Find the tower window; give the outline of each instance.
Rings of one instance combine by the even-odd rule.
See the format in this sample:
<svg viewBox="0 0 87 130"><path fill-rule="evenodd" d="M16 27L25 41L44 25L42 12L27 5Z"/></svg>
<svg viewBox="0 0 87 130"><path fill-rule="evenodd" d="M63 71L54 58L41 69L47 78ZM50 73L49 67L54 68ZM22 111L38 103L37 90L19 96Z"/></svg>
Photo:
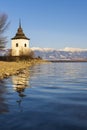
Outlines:
<svg viewBox="0 0 87 130"><path fill-rule="evenodd" d="M18 47L18 43L16 43L16 47Z"/></svg>
<svg viewBox="0 0 87 130"><path fill-rule="evenodd" d="M24 47L27 47L26 43L25 42Z"/></svg>

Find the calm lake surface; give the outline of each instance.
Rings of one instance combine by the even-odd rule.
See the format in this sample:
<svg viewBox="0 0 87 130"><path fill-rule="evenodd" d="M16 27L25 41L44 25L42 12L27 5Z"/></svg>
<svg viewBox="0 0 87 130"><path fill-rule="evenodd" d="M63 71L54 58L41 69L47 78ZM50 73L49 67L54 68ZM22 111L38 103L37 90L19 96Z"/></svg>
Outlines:
<svg viewBox="0 0 87 130"><path fill-rule="evenodd" d="M87 63L49 63L45 64L40 64L33 66L28 69L23 71L19 74L3 80L4 81L0 81L0 130L87 130Z"/></svg>

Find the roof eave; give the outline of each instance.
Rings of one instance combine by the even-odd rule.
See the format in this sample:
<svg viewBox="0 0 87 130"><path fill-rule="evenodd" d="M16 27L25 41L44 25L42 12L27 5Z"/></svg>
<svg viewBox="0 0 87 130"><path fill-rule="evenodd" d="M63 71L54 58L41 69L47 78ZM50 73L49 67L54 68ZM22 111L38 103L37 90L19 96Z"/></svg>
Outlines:
<svg viewBox="0 0 87 130"><path fill-rule="evenodd" d="M17 38L13 37L15 38L11 38L11 40L14 40L17 39L15 40L19 39L23 39L30 40L30 38Z"/></svg>

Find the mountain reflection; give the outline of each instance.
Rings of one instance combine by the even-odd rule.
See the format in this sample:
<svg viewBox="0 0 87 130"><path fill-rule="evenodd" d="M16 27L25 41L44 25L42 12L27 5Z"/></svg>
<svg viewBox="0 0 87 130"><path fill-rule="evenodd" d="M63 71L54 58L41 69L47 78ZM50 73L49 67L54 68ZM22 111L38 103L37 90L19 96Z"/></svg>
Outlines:
<svg viewBox="0 0 87 130"><path fill-rule="evenodd" d="M13 76L12 77L13 85L13 89L18 93L19 99L17 101L18 104L21 111L22 111L22 107L21 104L23 100L23 98L27 95L25 93L25 89L30 87L29 78L30 78L30 74L28 69L24 69L26 70L19 71L21 72Z"/></svg>

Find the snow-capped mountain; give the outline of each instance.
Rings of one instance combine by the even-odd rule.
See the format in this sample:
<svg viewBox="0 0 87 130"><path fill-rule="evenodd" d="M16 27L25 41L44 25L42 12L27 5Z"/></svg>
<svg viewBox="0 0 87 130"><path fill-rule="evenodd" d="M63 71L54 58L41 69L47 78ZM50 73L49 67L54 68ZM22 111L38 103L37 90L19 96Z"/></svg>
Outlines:
<svg viewBox="0 0 87 130"><path fill-rule="evenodd" d="M79 59L87 59L87 49L73 48L71 48L67 47L63 49L59 49L58 51L58 49L46 48L32 47L34 48L30 48L34 51L36 57L40 57L44 59L53 60L60 60L71 59L69 60L76 59L74 60Z"/></svg>

